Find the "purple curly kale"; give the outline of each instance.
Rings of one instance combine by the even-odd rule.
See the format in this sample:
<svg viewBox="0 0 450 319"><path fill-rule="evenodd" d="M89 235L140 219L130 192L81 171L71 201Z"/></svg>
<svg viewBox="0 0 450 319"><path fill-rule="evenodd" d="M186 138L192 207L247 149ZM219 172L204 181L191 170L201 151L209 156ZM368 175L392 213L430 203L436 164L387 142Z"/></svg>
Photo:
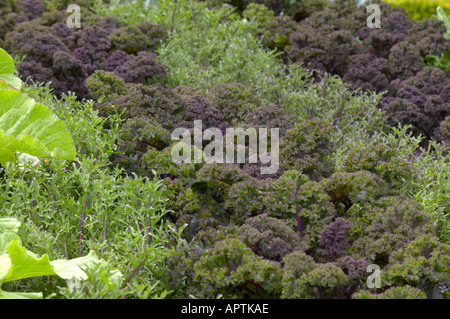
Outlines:
<svg viewBox="0 0 450 319"><path fill-rule="evenodd" d="M155 82L161 79L165 76L166 71L164 65L156 60L156 53L139 52L137 55L132 57L128 59L122 64L117 66L113 72L124 79L125 82L130 83L139 83L148 84L151 82Z"/></svg>
<svg viewBox="0 0 450 319"><path fill-rule="evenodd" d="M157 46L167 34L164 28L160 26L145 22L135 25L131 25L119 28L115 30L108 36L115 50L120 50L130 54L142 51L154 50Z"/></svg>
<svg viewBox="0 0 450 319"><path fill-rule="evenodd" d="M321 248L317 249L317 255L324 258L326 262L327 261L333 261L338 257L343 255L350 244L348 236L348 232L352 224L344 218L340 217L328 225L321 231L320 235L320 239L318 243Z"/></svg>
<svg viewBox="0 0 450 319"><path fill-rule="evenodd" d="M389 90L391 80L393 77L393 72L392 68L386 59L382 58L378 58L371 54L357 54L350 57L349 66L347 71L343 78L344 81L351 84L354 89L360 88L366 90L370 90L378 92Z"/></svg>
<svg viewBox="0 0 450 319"><path fill-rule="evenodd" d="M52 28L36 25L33 23L26 22L18 25L23 27L23 30L15 32L11 32L6 35L5 43L7 51L15 54L27 56L27 61L35 61L40 63L46 67L50 67L53 62L52 58L54 53L58 51L69 51L61 40L56 36L55 32Z"/></svg>
<svg viewBox="0 0 450 319"><path fill-rule="evenodd" d="M84 96L87 94L87 90L83 84L86 74L85 67L82 62L69 53L62 51L58 51L53 54L53 64L52 68L54 73L58 75L59 83L59 87L54 88L59 92L69 92L67 91L77 92Z"/></svg>
<svg viewBox="0 0 450 319"><path fill-rule="evenodd" d="M120 50L116 50L107 58L105 60L101 65L102 69L109 72L114 72L115 69L120 66L125 64L129 59L133 57L133 55L128 54Z"/></svg>
<svg viewBox="0 0 450 319"><path fill-rule="evenodd" d="M395 125L400 122L401 123L413 124L413 133L420 134L439 140L439 126L443 119L450 115L450 103L447 98L446 87L450 85L450 79L442 70L432 67L425 67L415 75L403 81L396 80L391 83L393 89L380 102L388 116L387 120L388 124Z"/></svg>
<svg viewBox="0 0 450 319"><path fill-rule="evenodd" d="M79 48L83 48L90 60L84 61L82 62L86 63L93 64L98 61L103 61L108 55L108 53L111 49L112 45L108 38L108 33L103 28L96 26L88 26L73 34L73 40L72 40L74 44L71 50L74 50Z"/></svg>
<svg viewBox="0 0 450 319"><path fill-rule="evenodd" d="M439 125L448 114L450 108L446 99L440 100L426 96L426 105L418 105L412 100L396 95L402 86L415 86L425 95L439 95L441 90L449 81L449 74L438 74L441 70L426 66L424 59L429 54L440 55L450 47L450 39L444 38L445 26L441 21L434 19L419 21L410 20L402 8L380 3L383 14L383 27L379 29L369 29L366 25L367 14L363 5L358 7L355 2L343 0L333 2L324 9L311 15L309 20L300 22L297 28L286 30L288 39L284 49L288 62L301 63L308 68L339 75L355 89L371 90L377 92L387 91L386 95L379 103L379 108L385 109L389 125L413 124L413 134L421 134L439 141ZM389 98L401 98L401 100L393 100ZM426 91L421 88L427 86Z"/></svg>
<svg viewBox="0 0 450 319"><path fill-rule="evenodd" d="M302 241L298 233L291 228L285 221L270 217L266 214L262 214L248 219L239 229L237 239L242 241L254 251L258 255L272 260L281 261L282 258L295 250L304 251L308 248Z"/></svg>
<svg viewBox="0 0 450 319"><path fill-rule="evenodd" d="M407 79L413 76L420 71L425 67L425 63L421 55L419 49L415 45L405 42L400 42L392 47L390 51L388 59L391 65L395 78L403 79Z"/></svg>
<svg viewBox="0 0 450 319"><path fill-rule="evenodd" d="M200 95L193 95L185 98L187 105L185 114L184 121L180 122L177 126L189 129L193 129L195 119L196 120L202 120L202 129L203 131L209 128L219 128L224 134L226 128L229 127L229 124L223 120L223 116L221 112L214 106L206 96ZM191 94L196 94L193 90Z"/></svg>
<svg viewBox="0 0 450 319"><path fill-rule="evenodd" d="M151 117L166 128L169 129L173 128L175 124L180 122L184 114L186 108L186 104L184 100L171 90L165 88L160 84L151 85L133 84L126 84L126 93L123 95L114 95L107 99L98 105L100 112L103 116L116 113L112 106L117 107L119 111L126 109L124 114L125 118L140 117Z"/></svg>
<svg viewBox="0 0 450 319"><path fill-rule="evenodd" d="M44 11L44 1L42 0L16 0L15 3L17 11L26 15L28 19L32 20L33 19L40 17Z"/></svg>
<svg viewBox="0 0 450 319"><path fill-rule="evenodd" d="M122 77L126 82L137 83L159 82L165 76L165 68L160 62L156 61L156 54L142 51L154 50L165 36L165 31L164 27L145 22L137 25L122 28L118 20L111 17L100 18L88 10L83 13L83 29L70 29L64 22L66 18L64 11L44 12L44 7L38 6L44 2L38 0L17 2L17 12L9 12L7 18L0 23L0 37L4 37L4 44L9 53L25 57L24 66L18 65L17 69L22 77L37 81L52 82L51 86L57 95L71 91L75 93L80 98L90 97L85 85L85 79L97 70L104 70L114 72ZM136 42L138 45L129 53L115 50L123 44L126 48ZM89 7L86 1L81 5Z"/></svg>

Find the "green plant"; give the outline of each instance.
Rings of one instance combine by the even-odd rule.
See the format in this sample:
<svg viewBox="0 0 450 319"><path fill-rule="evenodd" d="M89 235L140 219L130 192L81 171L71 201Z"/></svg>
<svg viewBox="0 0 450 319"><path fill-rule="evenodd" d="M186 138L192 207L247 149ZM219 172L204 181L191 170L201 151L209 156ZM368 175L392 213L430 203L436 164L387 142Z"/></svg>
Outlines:
<svg viewBox="0 0 450 319"><path fill-rule="evenodd" d="M38 276L48 276L55 275L67 280L83 280L88 277L83 269L92 267L97 264L107 265L104 260L100 261L95 253L92 251L86 256L68 260L56 260L50 261L47 254L40 257L23 247L20 238L17 234L20 224L15 218L0 218L0 285L8 282L15 281ZM29 299L43 298L42 293L7 292L0 289L0 299L20 299L24 298ZM112 272L105 280L108 285L114 286L117 278L121 276L120 272Z"/></svg>
<svg viewBox="0 0 450 319"><path fill-rule="evenodd" d="M22 83L20 79L14 74L15 72L15 67L13 58L4 50L0 48L0 84L2 81L13 88L17 90L20 90L22 86Z"/></svg>
<svg viewBox="0 0 450 319"><path fill-rule="evenodd" d="M70 160L75 157L75 146L66 125L45 106L36 102L31 98L23 94L15 89L11 90L9 86L0 83L0 164L4 165L8 162L14 163L16 158L15 152L26 153L33 156L42 157L47 157L51 156L56 158ZM3 50L0 50L0 70L1 78L6 83L17 88L21 87L21 81L13 75L14 69L14 63L11 57Z"/></svg>
<svg viewBox="0 0 450 319"><path fill-rule="evenodd" d="M447 29L447 31L448 32L444 33L444 37L449 38L450 38L450 18L442 7L438 6L436 10L437 12L437 18L444 23Z"/></svg>
<svg viewBox="0 0 450 319"><path fill-rule="evenodd" d="M439 56L431 54L425 57L425 64L437 67L445 71L450 69L450 50L447 50ZM437 10L437 18L445 24L447 30L444 34L444 38L450 39L450 17L446 13L443 8L439 7L438 6Z"/></svg>
<svg viewBox="0 0 450 319"><path fill-rule="evenodd" d="M392 5L399 6L405 9L411 19L420 20L429 18L435 13L436 7L441 6L446 10L450 10L450 4L445 0L385 0L384 2L388 3Z"/></svg>
<svg viewBox="0 0 450 319"><path fill-rule="evenodd" d="M425 61L426 65L433 66L437 67L445 71L450 69L450 50L446 50L441 56L433 55L428 55L425 57Z"/></svg>
<svg viewBox="0 0 450 319"><path fill-rule="evenodd" d="M24 85L23 90L27 95L48 106L58 117L63 118L74 139L77 154L72 162L51 158L36 165L24 163L22 169L17 166L7 165L3 169L0 197L1 216L6 217L16 217L22 224L19 233L24 247L41 255L48 254L50 259L76 258L94 251L103 259L108 260L110 267L92 270L89 277L71 290L57 277L8 282L2 286L3 290L41 292L45 298L141 298L161 298L170 293L162 279L165 272L164 259L174 251L179 237L170 220L165 217L168 212L165 206L168 195L164 185L158 180L126 175L124 171L113 167L109 158L115 150L123 121L118 113L106 118L99 117L92 100L79 102L74 95L65 95L61 98L55 98L48 84ZM102 283L103 274L116 268L124 274L117 289Z"/></svg>

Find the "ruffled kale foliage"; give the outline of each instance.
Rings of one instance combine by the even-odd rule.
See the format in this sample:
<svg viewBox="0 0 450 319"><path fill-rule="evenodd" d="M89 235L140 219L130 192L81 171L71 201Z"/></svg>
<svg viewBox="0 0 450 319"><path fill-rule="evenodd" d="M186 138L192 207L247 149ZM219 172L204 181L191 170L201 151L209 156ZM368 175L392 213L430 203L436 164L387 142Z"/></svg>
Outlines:
<svg viewBox="0 0 450 319"><path fill-rule="evenodd" d="M333 298L338 296L342 297L342 293L350 282L350 278L337 266L331 263L322 263L318 264L309 256L302 252L295 252L286 256L283 260L284 264L283 271L283 291L282 298L291 299L314 299Z"/></svg>
<svg viewBox="0 0 450 319"><path fill-rule="evenodd" d="M59 95L70 91L76 93L79 98L91 97L85 85L85 79L96 71L104 70L118 75L127 83L155 83L161 81L165 75L165 68L156 58L155 50L167 34L164 27L146 22L133 26L122 26L117 19L110 17L101 18L92 13L89 8L93 1L77 1L83 8L81 19L82 28L69 28L66 23L67 16L65 12L67 5L75 2L57 1L45 3L41 0L16 1L14 5L5 9L0 12L1 19L0 28L0 40L11 54L20 57L25 57L22 63L18 64L17 69L23 80L30 79L35 82L52 82L51 87Z"/></svg>
<svg viewBox="0 0 450 319"><path fill-rule="evenodd" d="M281 15L281 14L289 16L297 21L307 18L311 14L324 8L328 2L325 0L301 0L297 1L283 0L279 1L261 0L206 0L206 1L210 7L215 7L225 5L231 5L241 12L245 10L253 10L259 7L264 6L272 11L277 15Z"/></svg>
<svg viewBox="0 0 450 319"><path fill-rule="evenodd" d="M253 254L250 248L240 241L233 239L217 242L212 249L207 250L195 265L194 280L201 283L205 296L215 293L219 293L228 298L279 298L281 285L281 281L280 264L273 261L266 260Z"/></svg>
<svg viewBox="0 0 450 319"><path fill-rule="evenodd" d="M116 142L116 151L108 159L129 174L161 178L167 190L167 216L186 241L166 261L167 271L160 276L175 297L226 298L421 298L448 297L448 246L436 238L437 231L429 216L416 201L406 196L404 184L415 172L399 148L381 144L356 146L336 165L336 152L341 141L338 135L354 122L345 119L360 114L344 112L356 101L344 86L330 97L330 88L341 84L324 81L321 93L312 72L292 72L291 77L311 78L311 82L292 81L292 87L313 85L321 104L321 110L310 109L300 122L285 111L290 106L282 99L278 100L278 88L267 90L277 96L277 102L260 99L262 86L257 89L238 83L213 84L204 90L183 85L170 89L159 83L166 73L155 52L168 33L164 27L147 22L125 25L110 17L100 19L86 9L81 30L66 28L64 10L67 1L53 0L40 7L38 1L30 1L20 6L21 1L1 7L0 37L14 54L27 57L18 67L20 74L38 81L50 81L57 94L73 90L80 97L93 97L98 114L106 118L120 112L124 120ZM260 28L258 32L267 47L285 52L286 61L302 63L309 68L338 75L355 88L386 93L379 105L386 113L390 124L413 124L413 132L446 142L450 139L449 76L443 70L425 65L424 57L430 54L440 55L450 43L442 36L443 24L436 20L410 21L402 9L382 4L383 29L366 28L367 12L353 1L337 0L325 7L322 1L207 1L211 5L231 4L248 19L254 19ZM280 128L279 170L273 174L261 174L262 162L248 163L249 142L244 145L246 163L176 163L171 156L175 142L170 132L184 127L192 135L187 139L193 143L194 121L202 121L202 133L213 127L225 134L227 128L260 129ZM368 264L378 264L382 270L382 288L370 291L366 286ZM187 150L193 156L208 144L203 141ZM336 105L342 107L331 121L329 116ZM88 10L92 1L81 1ZM295 90L300 101L308 100ZM347 124L337 126L338 120Z"/></svg>
<svg viewBox="0 0 450 319"><path fill-rule="evenodd" d="M288 131L280 144L280 163L283 168L296 169L307 175L315 177L329 175L328 166L326 163L326 157L335 147L331 139L332 126L328 123L318 120L312 120L305 123L299 124Z"/></svg>
<svg viewBox="0 0 450 319"><path fill-rule="evenodd" d="M137 53L141 51L153 51L157 46L161 39L162 39L168 35L164 27L146 22L143 22L136 25L132 25L119 28L115 30L109 35L109 39L114 49L123 51L129 54Z"/></svg>
<svg viewBox="0 0 450 319"><path fill-rule="evenodd" d="M350 151L344 161L342 170L349 172L355 172L362 170L370 172L377 175L387 182L390 188L396 189L402 187L403 180L412 174L412 170L408 162L397 156L395 148L389 147L383 144L376 144L378 145L355 148Z"/></svg>
<svg viewBox="0 0 450 319"><path fill-rule="evenodd" d="M404 125L412 124L414 134L421 134L429 139L441 140L439 129L440 124L450 113L450 107L448 100L441 97L441 90L450 84L449 74L442 66L445 51L450 48L450 40L444 36L446 28L443 22L433 18L425 19L420 21L410 20L404 9L381 2L382 27L371 29L366 26L367 15L365 6L358 6L356 1L340 0L331 3L322 10L312 13L308 19L297 22L291 21L288 16L275 16L271 18L260 8L258 17L264 16L264 44L270 48L277 48L285 52L286 63L302 63L307 68L338 75L355 89L360 89L386 93L379 103L379 107L386 113L388 124L396 126L399 122Z"/></svg>
<svg viewBox="0 0 450 319"><path fill-rule="evenodd" d="M304 251L305 249L304 243L298 233L284 221L276 218L270 217L266 214L261 214L254 217L247 219L245 223L239 228L239 235L237 238L253 250L254 253L262 257L272 260L281 261L281 257L286 255L294 251Z"/></svg>
<svg viewBox="0 0 450 319"><path fill-rule="evenodd" d="M185 86L170 90L159 84L149 85L126 83L119 76L107 71L97 71L86 81L91 94L101 98L96 105L102 115L107 116L121 111L126 119L117 144L117 152L110 158L113 162L138 175L159 176L170 191L167 204L172 212L167 215L175 224L188 244L167 260L168 272L164 280L177 297L197 296L207 298L221 296L243 298L351 298L354 293L366 288L367 266L372 262L387 270L393 253L403 249L422 235L436 235L436 230L429 217L414 200L404 197L402 183L412 175L410 163L401 159L399 148L378 144L355 148L344 158L338 171L330 155L337 151L333 136L336 125L316 118L296 124L280 107L262 105L255 91L240 84L219 84L206 92ZM170 155L174 144L170 132L176 128L186 128L191 134L188 140L193 144L194 120L202 120L202 131L215 126L224 134L227 128L234 127L282 128L280 136L280 166L278 172L267 176L259 173L261 163L206 163L202 161L187 163L175 163ZM407 283L396 281L384 286L403 287ZM204 147L208 144L204 141L190 150L193 160L196 147Z"/></svg>
<svg viewBox="0 0 450 319"><path fill-rule="evenodd" d="M390 288L384 292L378 294L369 292L365 290L361 290L351 296L354 299L427 299L426 294L422 290L407 285L402 287L396 287Z"/></svg>
<svg viewBox="0 0 450 319"><path fill-rule="evenodd" d="M427 66L415 75L404 80L397 79L391 82L391 94L382 99L381 104L388 115L388 124L392 125L396 125L397 123L412 124L414 134L421 134L426 137L440 141L440 124L446 117L450 115L450 104L447 91L450 84L450 80L447 74L438 68Z"/></svg>
<svg viewBox="0 0 450 319"><path fill-rule="evenodd" d="M419 237L423 234L435 234L435 227L430 222L428 214L422 212L419 205L415 201L394 197L383 197L374 204L363 208L367 211L365 220L356 216L350 216L351 219L355 218L354 227L351 231L354 239L352 248L354 255L365 259L382 267L388 264L390 256L393 252ZM369 215L370 220L366 220Z"/></svg>
<svg viewBox="0 0 450 319"><path fill-rule="evenodd" d="M328 225L321 231L320 235L320 239L318 243L319 247L323 247L318 249L317 250L317 255L322 256L325 260L330 261L334 260L335 258L343 255L347 252L345 250L350 244L348 236L348 232L351 227L351 223L344 218L340 217Z"/></svg>
<svg viewBox="0 0 450 319"><path fill-rule="evenodd" d="M420 288L426 292L429 298L434 297L433 294L439 294L442 287L444 287L443 291L448 297L448 288L450 284L450 247L442 243L433 234L423 235L411 242L406 246L391 254L386 272L387 281L392 285L396 285L400 283L409 285Z"/></svg>

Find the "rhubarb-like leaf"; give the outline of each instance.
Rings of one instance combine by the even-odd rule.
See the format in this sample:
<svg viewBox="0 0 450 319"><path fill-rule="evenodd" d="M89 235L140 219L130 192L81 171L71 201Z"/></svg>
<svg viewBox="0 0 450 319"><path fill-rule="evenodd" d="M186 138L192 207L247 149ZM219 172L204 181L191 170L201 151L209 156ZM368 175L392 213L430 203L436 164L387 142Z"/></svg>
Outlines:
<svg viewBox="0 0 450 319"><path fill-rule="evenodd" d="M14 240L18 241L19 243L21 242L20 237L16 234L12 232L7 232L0 235L0 255L7 254L7 248L12 242Z"/></svg>
<svg viewBox="0 0 450 319"><path fill-rule="evenodd" d="M11 265L11 260L7 254L2 254L4 255L0 255L0 284L6 277L7 276L12 264Z"/></svg>
<svg viewBox="0 0 450 319"><path fill-rule="evenodd" d="M100 262L95 252L91 251L87 256L76 258L69 260L55 260L50 263L54 268L55 273L59 276L64 279L70 279L75 278L81 280L85 280L87 277L86 273L81 269L85 267L90 269Z"/></svg>
<svg viewBox="0 0 450 319"><path fill-rule="evenodd" d="M51 264L47 254L38 259L35 255L30 253L23 247L19 245L19 242L14 240L7 248L9 256L11 262L11 266L7 274L3 279L2 282L6 282L28 278L32 277L41 276L56 275Z"/></svg>
<svg viewBox="0 0 450 319"><path fill-rule="evenodd" d="M18 90L20 90L22 86L22 81L15 75L14 74L15 68L14 61L10 55L7 52L0 48L0 79L10 86Z"/></svg>
<svg viewBox="0 0 450 319"><path fill-rule="evenodd" d="M103 266L107 265L106 261L100 260L96 254L92 251L86 256L77 258L70 260L55 260L50 262L47 254L40 257L24 248L21 244L20 238L17 234L20 223L14 218L0 218L0 287L2 283L33 277L42 276L55 275L67 280L84 280L88 278L84 268L92 268L97 265ZM42 298L42 293L21 293L5 292L0 289L0 299L37 299ZM112 285L118 282L122 275L119 271L115 271L106 279L108 285Z"/></svg>
<svg viewBox="0 0 450 319"><path fill-rule="evenodd" d="M87 276L83 269L92 267L101 262L92 250L87 256L77 258L70 260L55 260L51 262L46 254L39 258L39 257L27 250L19 244L19 242L14 240L7 248L9 255L11 265L5 277L4 273L7 262L9 261L2 255L2 265L3 273L0 272L0 282L7 282L32 277L41 276L56 275L64 279L70 279L75 278L83 281Z"/></svg>
<svg viewBox="0 0 450 319"><path fill-rule="evenodd" d="M66 125L44 105L36 103L33 99L14 90L0 90L0 164L4 164L8 162L14 161L12 152L20 152L39 157L48 157L52 156L56 158L70 160L74 158L76 153L74 144Z"/></svg>
<svg viewBox="0 0 450 319"><path fill-rule="evenodd" d="M0 234L7 233L5 232L10 232L17 233L21 224L16 218L0 218Z"/></svg>
<svg viewBox="0 0 450 319"><path fill-rule="evenodd" d="M0 299L43 299L43 294L41 293L24 293L10 292L2 291L0 288Z"/></svg>

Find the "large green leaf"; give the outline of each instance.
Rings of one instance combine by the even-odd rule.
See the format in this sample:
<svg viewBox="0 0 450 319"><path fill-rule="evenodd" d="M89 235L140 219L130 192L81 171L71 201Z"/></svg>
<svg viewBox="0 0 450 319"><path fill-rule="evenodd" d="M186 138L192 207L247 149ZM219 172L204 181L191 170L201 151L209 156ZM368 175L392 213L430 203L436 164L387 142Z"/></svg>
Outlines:
<svg viewBox="0 0 450 319"><path fill-rule="evenodd" d="M14 65L14 61L12 57L4 50L0 48L0 74L7 74L14 73L15 69Z"/></svg>
<svg viewBox="0 0 450 319"><path fill-rule="evenodd" d="M28 278L32 277L41 276L56 275L51 264L47 254L44 255L40 258L36 258L37 256L29 252L23 247L19 245L19 242L14 240L7 248L10 260L11 265L5 277L0 272L0 278L4 277L3 278L2 282L6 282ZM8 263L4 259L3 263Z"/></svg>
<svg viewBox="0 0 450 319"><path fill-rule="evenodd" d="M15 68L14 61L10 55L7 52L0 48L0 82L3 81L7 84L18 90L20 90L22 86L22 81L15 75L14 74Z"/></svg>
<svg viewBox="0 0 450 319"><path fill-rule="evenodd" d="M33 99L14 90L0 90L0 164L4 164L11 160L11 152L19 152L29 154L33 156L42 157L54 156L56 158L70 160L74 158L76 153L74 144L66 125L44 105L36 103Z"/></svg>
<svg viewBox="0 0 450 319"><path fill-rule="evenodd" d="M12 265L11 260L8 255L9 254L4 254L0 255L0 284L8 274L9 271Z"/></svg>
<svg viewBox="0 0 450 319"><path fill-rule="evenodd" d="M21 240L20 237L15 233L11 232L7 232L0 235L0 255L7 254L7 248L11 243L14 240L18 241L20 244Z"/></svg>
<svg viewBox="0 0 450 319"><path fill-rule="evenodd" d="M41 293L26 293L10 292L2 291L0 288L0 299L43 299L43 294Z"/></svg>
<svg viewBox="0 0 450 319"><path fill-rule="evenodd" d="M64 279L70 279L75 278L81 280L87 279L87 275L81 268L91 268L100 262L96 254L92 251L86 256L76 258L69 260L55 260L50 263L54 268L55 273L60 277Z"/></svg>
<svg viewBox="0 0 450 319"><path fill-rule="evenodd" d="M56 275L64 279L71 279L75 278L83 281L87 276L83 269L92 267L101 262L92 250L87 256L77 258L70 260L55 260L50 262L47 253L40 258L20 245L18 241L13 240L7 248L8 254L0 256L0 282L7 282L32 277L41 276ZM8 264L10 269L6 269Z"/></svg>
<svg viewBox="0 0 450 319"><path fill-rule="evenodd" d="M10 232L17 233L21 224L16 218L0 218L0 234L7 233L5 232Z"/></svg>
<svg viewBox="0 0 450 319"><path fill-rule="evenodd" d="M92 251L86 256L77 258L70 260L55 260L50 262L47 254L40 257L21 246L21 241L17 233L20 223L14 218L0 218L0 287L2 283L33 277L42 276L55 275L67 280L84 280L88 277L84 270L86 268L91 268L97 265L102 267L107 265L106 261L100 260L96 254ZM37 299L42 298L42 293L25 293L5 292L0 289L0 299ZM123 275L119 271L115 271L106 279L108 285L115 285Z"/></svg>

